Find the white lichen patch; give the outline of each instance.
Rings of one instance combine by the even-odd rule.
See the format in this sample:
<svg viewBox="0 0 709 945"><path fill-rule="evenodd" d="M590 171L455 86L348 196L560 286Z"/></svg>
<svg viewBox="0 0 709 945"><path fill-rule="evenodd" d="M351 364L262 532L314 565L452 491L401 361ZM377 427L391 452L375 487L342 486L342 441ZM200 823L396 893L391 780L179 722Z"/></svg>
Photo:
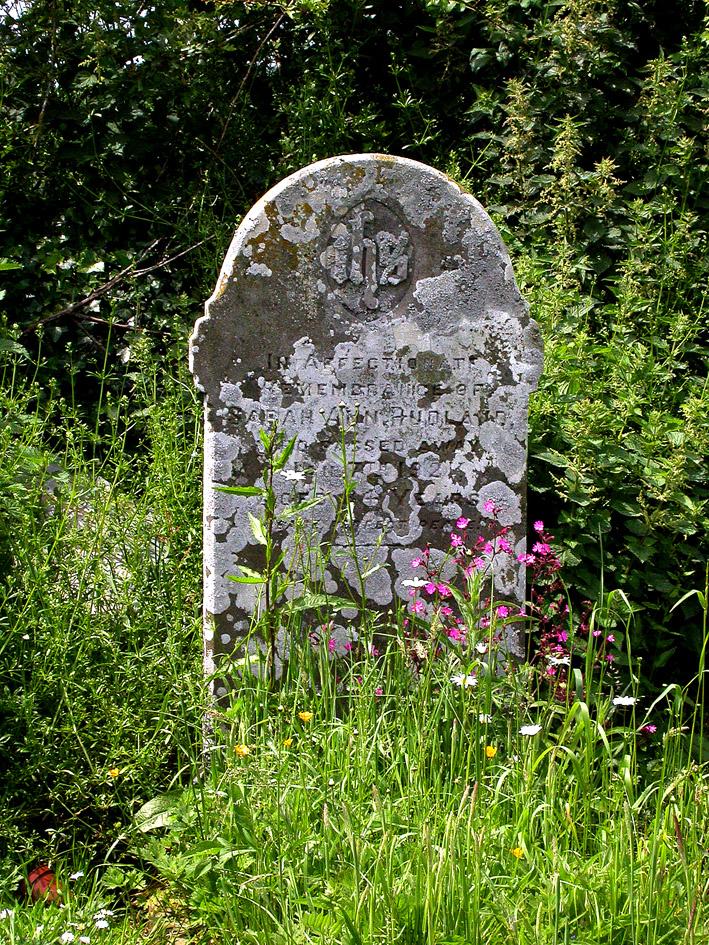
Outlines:
<svg viewBox="0 0 709 945"><path fill-rule="evenodd" d="M272 271L266 264L262 263L253 262L246 271L248 275L267 277L267 278L272 276Z"/></svg>

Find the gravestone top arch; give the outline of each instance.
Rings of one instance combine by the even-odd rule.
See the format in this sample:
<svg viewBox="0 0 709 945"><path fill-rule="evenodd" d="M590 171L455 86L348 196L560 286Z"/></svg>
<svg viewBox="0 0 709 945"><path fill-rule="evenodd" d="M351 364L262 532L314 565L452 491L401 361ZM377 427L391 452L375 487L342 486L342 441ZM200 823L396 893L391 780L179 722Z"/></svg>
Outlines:
<svg viewBox="0 0 709 945"><path fill-rule="evenodd" d="M527 404L542 369L542 342L516 284L510 258L496 228L477 200L440 172L412 160L375 153L328 158L290 175L259 200L239 225L203 317L197 321L190 345L191 371L205 399L205 629L207 670L213 671L217 654L232 651L242 636L255 603L254 589L228 581L239 562L249 566L259 558L248 515L259 513L259 499L215 492L217 484L251 485L262 475L258 432L276 422L287 438L298 435L297 446L277 486L285 499L294 489L306 493L315 478L322 493L342 494L338 431L343 418L352 425L356 487L353 498L357 537L364 558L384 565L367 579L366 594L376 606L390 607L418 549L445 546L452 522L461 515L477 522L488 499L495 502L519 552L525 550ZM524 601L524 572L512 556L495 578L501 597ZM332 593L353 587L353 565L343 550L323 578ZM334 503L323 502L308 514L313 527L325 542L332 540ZM287 548L293 537L284 529L281 539Z"/></svg>

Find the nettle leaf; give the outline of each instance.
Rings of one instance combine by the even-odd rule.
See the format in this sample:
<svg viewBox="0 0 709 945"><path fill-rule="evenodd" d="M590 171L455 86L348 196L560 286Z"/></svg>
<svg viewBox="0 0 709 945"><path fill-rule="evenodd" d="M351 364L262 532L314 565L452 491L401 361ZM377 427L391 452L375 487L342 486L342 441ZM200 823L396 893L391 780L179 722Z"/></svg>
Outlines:
<svg viewBox="0 0 709 945"><path fill-rule="evenodd" d="M182 790L175 790L156 797L147 802L136 812L135 821L138 830L144 833L168 826L176 822L182 796Z"/></svg>

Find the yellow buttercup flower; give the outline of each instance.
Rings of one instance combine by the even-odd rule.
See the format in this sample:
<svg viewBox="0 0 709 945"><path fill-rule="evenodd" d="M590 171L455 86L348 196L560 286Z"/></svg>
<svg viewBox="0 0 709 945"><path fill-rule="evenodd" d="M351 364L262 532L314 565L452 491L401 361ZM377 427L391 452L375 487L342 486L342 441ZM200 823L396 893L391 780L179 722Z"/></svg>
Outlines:
<svg viewBox="0 0 709 945"><path fill-rule="evenodd" d="M247 756L251 753L251 749L245 744L237 744L234 748L234 752L238 757L243 758Z"/></svg>
<svg viewBox="0 0 709 945"><path fill-rule="evenodd" d="M306 723L311 721L314 716L313 712L307 711L302 711L297 714L300 720Z"/></svg>
<svg viewBox="0 0 709 945"><path fill-rule="evenodd" d="M291 737L286 737L283 742L283 746L286 748L290 748L293 744L293 738Z"/></svg>
<svg viewBox="0 0 709 945"><path fill-rule="evenodd" d="M497 753L497 748L489 745L485 747L485 754L488 759L491 759L495 757Z"/></svg>
<svg viewBox="0 0 709 945"><path fill-rule="evenodd" d="M512 855L516 858L520 859L524 856L524 852L522 848L516 847L511 850Z"/></svg>
<svg viewBox="0 0 709 945"><path fill-rule="evenodd" d="M108 773L109 777L113 778L114 779L118 777L120 773L120 769L116 767L109 769Z"/></svg>

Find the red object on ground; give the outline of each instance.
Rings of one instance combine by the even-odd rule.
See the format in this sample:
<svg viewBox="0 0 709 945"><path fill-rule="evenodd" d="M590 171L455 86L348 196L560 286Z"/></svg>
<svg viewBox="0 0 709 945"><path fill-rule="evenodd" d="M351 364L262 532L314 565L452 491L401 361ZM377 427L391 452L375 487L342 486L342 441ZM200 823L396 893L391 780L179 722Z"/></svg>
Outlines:
<svg viewBox="0 0 709 945"><path fill-rule="evenodd" d="M25 886L25 894L29 896L34 902L43 900L49 903L57 903L61 900L61 895L57 885L56 878L51 869L46 864L40 864L29 872Z"/></svg>

